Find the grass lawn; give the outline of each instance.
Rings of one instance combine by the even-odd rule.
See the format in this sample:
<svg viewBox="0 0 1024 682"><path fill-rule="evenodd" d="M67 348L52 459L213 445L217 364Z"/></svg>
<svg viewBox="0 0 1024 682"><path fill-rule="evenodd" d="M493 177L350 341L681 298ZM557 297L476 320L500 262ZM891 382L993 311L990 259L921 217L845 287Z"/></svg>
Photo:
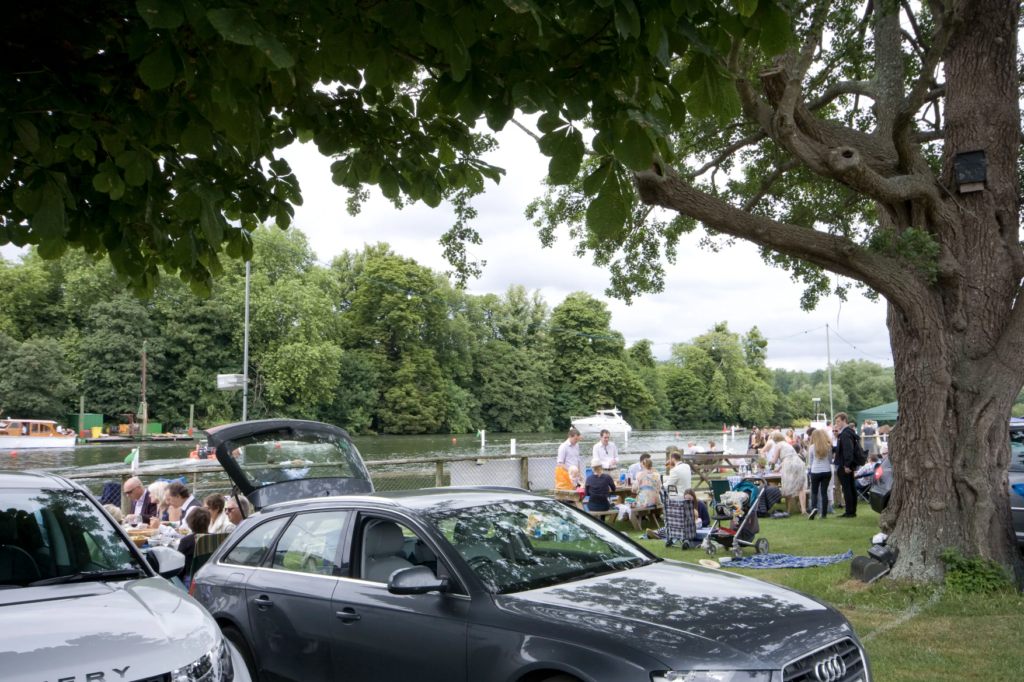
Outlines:
<svg viewBox="0 0 1024 682"><path fill-rule="evenodd" d="M885 577L869 587L849 578L849 561L825 567L770 570L733 569L740 573L805 592L836 606L849 620L868 651L876 681L887 682L977 679L982 680L1024 680L1024 594L1011 592L995 595L959 595L943 592L935 599L936 588L899 584ZM878 515L862 504L855 519L808 520L798 514L787 519L760 519L761 535L769 540L772 552L806 556L839 554L851 549L857 554L865 554L877 529ZM707 556L702 550L667 549L662 541L639 541L658 556L694 563ZM886 631L871 634L894 623L912 607L920 609L914 617ZM635 539L639 535L627 522L615 526ZM716 558L730 555L719 552Z"/></svg>

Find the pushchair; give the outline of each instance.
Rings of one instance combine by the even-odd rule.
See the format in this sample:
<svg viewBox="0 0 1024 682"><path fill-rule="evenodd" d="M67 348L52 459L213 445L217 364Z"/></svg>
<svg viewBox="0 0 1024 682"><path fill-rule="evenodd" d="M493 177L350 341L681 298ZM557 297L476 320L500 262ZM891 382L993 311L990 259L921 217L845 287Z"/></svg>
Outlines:
<svg viewBox="0 0 1024 682"><path fill-rule="evenodd" d="M676 487L671 485L662 490L660 495L664 513L665 523L664 533L666 547L671 547L677 539L680 543L680 547L685 550L697 546L697 532L693 501L676 494Z"/></svg>
<svg viewBox="0 0 1024 682"><path fill-rule="evenodd" d="M731 506L722 503L716 504L716 514L711 517L712 524L701 546L708 555L714 555L717 551L716 543L730 549L735 560L743 557L743 547L753 547L760 554L769 554L769 544L766 538L755 538L759 531L759 523L756 511L758 503L768 484L762 477L745 477L736 488L747 487L748 498L738 512L730 512ZM751 486L743 486L743 482L751 482Z"/></svg>

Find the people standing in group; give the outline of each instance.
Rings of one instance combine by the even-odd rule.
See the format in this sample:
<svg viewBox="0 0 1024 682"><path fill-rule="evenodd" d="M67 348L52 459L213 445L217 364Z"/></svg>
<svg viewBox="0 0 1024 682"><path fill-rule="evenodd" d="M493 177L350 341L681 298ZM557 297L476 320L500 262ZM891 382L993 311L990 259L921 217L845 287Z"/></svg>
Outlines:
<svg viewBox="0 0 1024 682"><path fill-rule="evenodd" d="M786 501L786 512L790 512L792 502L794 497L798 498L801 511L806 516L806 471L802 461L792 446L785 442L785 437L780 430L772 434L774 444L771 464L781 463L781 477L780 490Z"/></svg>
<svg viewBox="0 0 1024 682"><path fill-rule="evenodd" d="M593 461L600 461L605 472L609 473L613 472L617 469L618 457L617 445L610 441L610 432L605 429L600 431L599 438L599 442L594 445L592 452Z"/></svg>
<svg viewBox="0 0 1024 682"><path fill-rule="evenodd" d="M857 433L849 424L846 413L840 412L834 418L835 427L838 431L837 436L835 463L838 482L843 492L845 511L839 518L856 518L857 498L854 484L855 480L855 465Z"/></svg>
<svg viewBox="0 0 1024 682"><path fill-rule="evenodd" d="M861 427L861 435L864 446L864 450L869 454L876 454L878 451L876 433L877 435L876 422L869 420L865 420Z"/></svg>
<svg viewBox="0 0 1024 682"><path fill-rule="evenodd" d="M681 453L677 451L670 454L673 466L670 472L664 482L664 486L675 486L677 493L692 487L692 470L689 464L683 462Z"/></svg>
<svg viewBox="0 0 1024 682"><path fill-rule="evenodd" d="M611 507L609 496L616 491L615 484L611 476L604 472L602 462L594 461L591 465L592 473L587 479L585 485L585 496L590 498L586 503L587 511L608 511Z"/></svg>
<svg viewBox="0 0 1024 682"><path fill-rule="evenodd" d="M641 470L633 480L632 491L635 496L635 507L641 507L657 506L662 485L660 476L654 469L652 460L648 457L640 460Z"/></svg>
<svg viewBox="0 0 1024 682"><path fill-rule="evenodd" d="M764 444L759 445L758 441L762 439L761 432L757 426L753 426L748 438L748 444L747 453L748 455L757 454L757 452Z"/></svg>
<svg viewBox="0 0 1024 682"><path fill-rule="evenodd" d="M795 432L793 428L788 428L785 433L785 441L791 446L795 444L796 440L795 436Z"/></svg>
<svg viewBox="0 0 1024 682"><path fill-rule="evenodd" d="M818 429L811 432L811 444L809 450L811 495L811 504L813 508L810 512L809 519L813 520L818 516L824 520L828 512L828 489L830 485L833 473L831 440L825 429Z"/></svg>
<svg viewBox="0 0 1024 682"><path fill-rule="evenodd" d="M556 467L562 468L568 471L570 467L576 466L579 471L583 469L579 446L579 442L581 438L580 432L575 428L570 428L568 434L568 438L559 446L557 456Z"/></svg>

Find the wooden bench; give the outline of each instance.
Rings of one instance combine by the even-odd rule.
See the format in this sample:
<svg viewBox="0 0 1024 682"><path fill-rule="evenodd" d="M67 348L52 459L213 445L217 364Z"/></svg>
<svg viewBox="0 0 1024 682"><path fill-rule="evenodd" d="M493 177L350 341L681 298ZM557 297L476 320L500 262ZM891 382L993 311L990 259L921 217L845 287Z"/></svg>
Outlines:
<svg viewBox="0 0 1024 682"><path fill-rule="evenodd" d="M645 519L660 527L658 519L662 512L661 505L654 507L635 508L631 510L630 521L636 530L643 530L642 524ZM587 511L588 514L603 521L607 524L611 525L612 521L618 517L619 510L615 509L605 511Z"/></svg>

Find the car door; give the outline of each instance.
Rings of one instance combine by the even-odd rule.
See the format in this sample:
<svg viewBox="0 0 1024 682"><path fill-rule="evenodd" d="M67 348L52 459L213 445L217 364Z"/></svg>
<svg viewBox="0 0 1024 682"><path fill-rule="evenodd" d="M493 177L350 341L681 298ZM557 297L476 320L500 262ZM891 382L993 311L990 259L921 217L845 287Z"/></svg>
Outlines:
<svg viewBox="0 0 1024 682"><path fill-rule="evenodd" d="M335 679L332 667L331 631L333 617L331 600L342 569L340 546L350 513L342 509L295 514L246 585L247 606L252 637L252 649L257 655L266 682L328 682Z"/></svg>
<svg viewBox="0 0 1024 682"><path fill-rule="evenodd" d="M1024 547L1024 496L1017 492L1016 486L1024 485L1024 428L1012 426L1010 431L1011 447L1011 464L1009 472L1010 496L1010 502L1013 528L1019 546Z"/></svg>
<svg viewBox="0 0 1024 682"><path fill-rule="evenodd" d="M215 449L217 459L230 479L257 509L276 503L316 497L373 492L373 486L360 454L346 431L328 424L300 420L274 419L233 424L207 429L208 446Z"/></svg>
<svg viewBox="0 0 1024 682"><path fill-rule="evenodd" d="M461 587L449 594L393 595L387 590L387 579L394 570L419 565L427 565L440 577L455 578L433 542L409 519L398 515L361 512L353 523L349 543L350 577L340 580L335 590L332 609L336 613L333 624L334 664L340 679L385 681L456 682L466 681L466 637L470 599Z"/></svg>

